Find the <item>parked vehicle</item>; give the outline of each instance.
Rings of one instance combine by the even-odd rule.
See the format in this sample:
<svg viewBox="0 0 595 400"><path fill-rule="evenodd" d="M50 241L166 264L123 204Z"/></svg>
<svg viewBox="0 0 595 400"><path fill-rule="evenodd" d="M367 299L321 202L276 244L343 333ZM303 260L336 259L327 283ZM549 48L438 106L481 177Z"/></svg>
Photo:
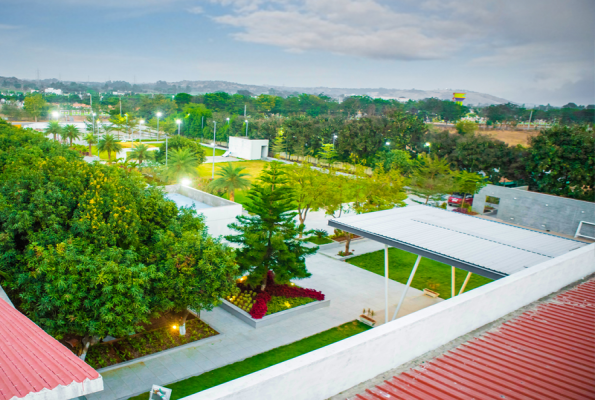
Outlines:
<svg viewBox="0 0 595 400"><path fill-rule="evenodd" d="M461 206L463 202L463 198L464 194L462 193L455 192L448 198L447 203L450 206L455 207L459 207ZM471 205L473 204L473 198L474 196L470 194L467 194L465 198L465 203Z"/></svg>

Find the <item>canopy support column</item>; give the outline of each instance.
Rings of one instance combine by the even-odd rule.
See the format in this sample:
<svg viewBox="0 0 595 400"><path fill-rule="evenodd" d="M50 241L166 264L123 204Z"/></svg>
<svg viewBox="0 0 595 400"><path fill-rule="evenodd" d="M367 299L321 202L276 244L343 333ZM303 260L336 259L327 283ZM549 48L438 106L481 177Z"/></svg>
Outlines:
<svg viewBox="0 0 595 400"><path fill-rule="evenodd" d="M462 294L466 286L469 281L472 274L473 273L469 272L468 273L463 284L463 285L460 290L458 294Z"/></svg>
<svg viewBox="0 0 595 400"><path fill-rule="evenodd" d="M409 287L410 287L412 281L420 262L422 258L422 257L418 255L414 266L408 280L405 288L392 318L393 321L395 319L401 307Z"/></svg>
<svg viewBox="0 0 595 400"><path fill-rule="evenodd" d="M451 298L455 297L455 270L456 270L454 266L452 266L451 269Z"/></svg>
<svg viewBox="0 0 595 400"><path fill-rule="evenodd" d="M388 245L385 245L385 255L384 253L385 259L385 322L388 322L388 291L389 281L388 283L389 275L389 260Z"/></svg>

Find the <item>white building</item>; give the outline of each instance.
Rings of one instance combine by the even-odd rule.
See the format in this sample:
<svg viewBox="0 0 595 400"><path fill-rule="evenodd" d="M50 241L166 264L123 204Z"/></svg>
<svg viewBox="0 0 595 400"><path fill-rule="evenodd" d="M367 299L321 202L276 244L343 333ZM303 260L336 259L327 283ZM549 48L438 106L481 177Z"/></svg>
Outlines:
<svg viewBox="0 0 595 400"><path fill-rule="evenodd" d="M44 90L44 93L48 94L49 93L58 95L62 95L63 93L64 92L60 89L48 88Z"/></svg>
<svg viewBox="0 0 595 400"><path fill-rule="evenodd" d="M253 160L268 158L269 148L269 140L251 139L244 137L229 137L229 150L231 156L247 160Z"/></svg>

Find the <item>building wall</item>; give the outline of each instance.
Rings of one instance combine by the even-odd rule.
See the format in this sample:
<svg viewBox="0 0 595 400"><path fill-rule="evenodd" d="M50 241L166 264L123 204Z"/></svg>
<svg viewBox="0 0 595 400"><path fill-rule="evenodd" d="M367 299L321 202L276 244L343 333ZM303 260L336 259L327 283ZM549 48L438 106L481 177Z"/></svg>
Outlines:
<svg viewBox="0 0 595 400"><path fill-rule="evenodd" d="M242 137L229 137L229 150L232 156L248 160L260 160L263 156L263 145L265 148L264 157L268 157L269 145L269 140L263 140L249 139Z"/></svg>
<svg viewBox="0 0 595 400"><path fill-rule="evenodd" d="M242 205L210 194L193 188L177 184L171 185L165 187L165 191L171 193L177 193L197 201L211 206L211 208L198 209L197 213L205 215L205 222L211 235L214 236L228 235L233 233L226 225L236 221L236 217L242 214L243 209Z"/></svg>
<svg viewBox="0 0 595 400"><path fill-rule="evenodd" d="M486 196L492 196L500 199L496 218L503 221L537 229L565 234L574 236L581 220L595 223L595 203L533 192L519 188L508 188L492 185L487 185L474 197L473 210L482 214L486 203ZM595 237L595 228L584 224L581 232Z"/></svg>
<svg viewBox="0 0 595 400"><path fill-rule="evenodd" d="M389 370L400 366L459 337L483 326L583 278L595 273L595 243L462 294L396 320L333 344L249 375L184 398L186 400L242 400L265 399L320 400L326 399Z"/></svg>

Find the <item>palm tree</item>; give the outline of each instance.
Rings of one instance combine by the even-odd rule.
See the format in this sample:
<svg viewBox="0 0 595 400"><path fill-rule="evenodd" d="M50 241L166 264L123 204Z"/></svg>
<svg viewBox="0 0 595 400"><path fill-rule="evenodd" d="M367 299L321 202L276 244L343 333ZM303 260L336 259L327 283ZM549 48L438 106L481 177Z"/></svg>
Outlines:
<svg viewBox="0 0 595 400"><path fill-rule="evenodd" d="M59 122L57 121L50 121L45 131L46 134L52 134L53 136L54 141L56 141L56 136L62 132L62 127L61 127Z"/></svg>
<svg viewBox="0 0 595 400"><path fill-rule="evenodd" d="M63 135L63 139L69 139L70 143L70 147L72 144L73 139L79 139L81 133L75 125L69 124L64 127L62 137Z"/></svg>
<svg viewBox="0 0 595 400"><path fill-rule="evenodd" d="M200 162L190 148L177 148L179 149L174 149L169 152L169 161L165 168L163 175L168 180L177 180L185 176L197 176L198 174L197 167L199 166Z"/></svg>
<svg viewBox="0 0 595 400"><path fill-rule="evenodd" d="M92 146L93 144L97 144L97 140L96 136L91 133L88 133L84 138L84 140L88 143L89 147L89 155L92 156Z"/></svg>
<svg viewBox="0 0 595 400"><path fill-rule="evenodd" d="M98 148L99 152L107 151L108 155L108 162L111 163L111 153L113 152L117 153L122 150L122 145L116 141L115 137L111 134L107 134L98 141Z"/></svg>
<svg viewBox="0 0 595 400"><path fill-rule="evenodd" d="M139 165L143 163L144 161L152 159L154 154L150 151L148 146L144 144L137 144L133 149L128 155L129 159L138 161Z"/></svg>
<svg viewBox="0 0 595 400"><path fill-rule="evenodd" d="M240 190L247 189L250 185L250 181L244 178L246 176L251 176L247 173L243 173L244 167L235 167L235 169L230 161L226 166L222 166L221 169L217 172L218 178L212 181L209 185L210 189L221 190L225 190L229 195L230 201L234 201L235 197L234 194L235 190Z"/></svg>

